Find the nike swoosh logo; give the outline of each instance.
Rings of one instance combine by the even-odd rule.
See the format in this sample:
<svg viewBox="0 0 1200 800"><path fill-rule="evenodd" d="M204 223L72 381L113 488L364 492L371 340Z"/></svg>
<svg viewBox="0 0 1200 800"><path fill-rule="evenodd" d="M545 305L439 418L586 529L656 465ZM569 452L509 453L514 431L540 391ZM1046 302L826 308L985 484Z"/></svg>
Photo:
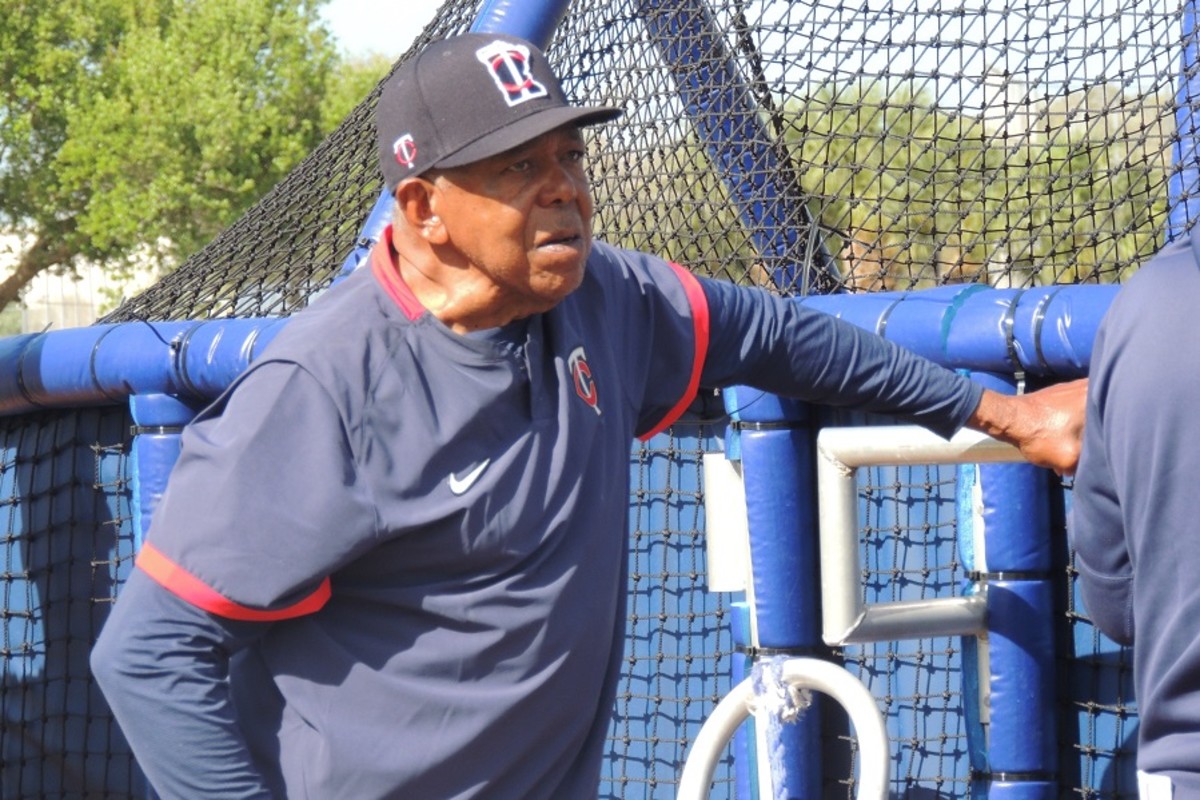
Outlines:
<svg viewBox="0 0 1200 800"><path fill-rule="evenodd" d="M451 492L455 495L461 495L467 491L476 481L490 463L490 459L486 459L474 467L466 474L460 477L452 473L449 477L449 485Z"/></svg>

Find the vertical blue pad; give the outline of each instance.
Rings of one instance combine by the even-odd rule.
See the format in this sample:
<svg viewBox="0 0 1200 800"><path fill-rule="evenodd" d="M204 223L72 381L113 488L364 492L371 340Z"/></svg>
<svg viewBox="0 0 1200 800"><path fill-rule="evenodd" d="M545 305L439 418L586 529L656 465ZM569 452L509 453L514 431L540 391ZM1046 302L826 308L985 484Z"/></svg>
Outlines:
<svg viewBox="0 0 1200 800"><path fill-rule="evenodd" d="M813 440L807 425L797 428L743 429L740 438L751 547L750 551L758 642L759 647L792 651L817 647L820 643L819 571L817 557L815 484L813 472ZM776 775L776 796L792 798L817 798L821 784L820 735L820 711L814 706L794 724L783 726L771 762L780 764L782 775Z"/></svg>

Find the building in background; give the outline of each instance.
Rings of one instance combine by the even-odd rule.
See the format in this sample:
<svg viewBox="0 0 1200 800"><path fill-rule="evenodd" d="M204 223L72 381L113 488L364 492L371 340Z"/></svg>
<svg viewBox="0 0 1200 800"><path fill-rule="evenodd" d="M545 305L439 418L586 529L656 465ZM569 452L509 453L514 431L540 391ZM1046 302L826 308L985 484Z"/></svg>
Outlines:
<svg viewBox="0 0 1200 800"><path fill-rule="evenodd" d="M85 262L76 269L60 272L53 270L44 271L33 278L22 293L20 302L11 304L0 312L0 336L86 326L119 304L122 299L142 291L160 278L161 274L149 263L143 268L132 270L130 275L118 275L95 264ZM0 235L0 280L12 269L22 249L19 237L13 234Z"/></svg>

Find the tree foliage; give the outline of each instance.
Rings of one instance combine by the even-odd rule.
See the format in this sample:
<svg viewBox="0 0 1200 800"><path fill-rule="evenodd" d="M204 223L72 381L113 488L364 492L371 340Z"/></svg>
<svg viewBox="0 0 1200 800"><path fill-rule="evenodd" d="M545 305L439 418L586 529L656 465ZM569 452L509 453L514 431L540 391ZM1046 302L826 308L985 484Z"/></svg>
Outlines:
<svg viewBox="0 0 1200 800"><path fill-rule="evenodd" d="M839 238L850 288L907 288L959 281L1008 281L1018 285L1119 280L1161 245L1166 217L1170 132L1169 100L1129 95L1103 87L1081 96L1066 95L1055 103L1025 108L1028 119L988 120L939 107L932 97L901 88L885 94L878 88L847 87L817 90L805 102L789 105L789 144L808 196L819 200L823 227ZM854 275L855 260L870 263L873 273Z"/></svg>
<svg viewBox="0 0 1200 800"><path fill-rule="evenodd" d="M338 56L317 15L321 0L61 0L51 3L28 0L0 0L0 229L21 235L24 246L14 275L0 285L0 308L10 303L33 276L46 269L69 269L83 258L115 268L127 267L135 256L170 266L198 249L263 194L322 139L331 110L327 97L338 73Z"/></svg>
<svg viewBox="0 0 1200 800"><path fill-rule="evenodd" d="M784 149L801 186L790 199L803 203L818 222L826 251L836 256L842 286L856 290L906 289L969 281L1020 286L1122 280L1161 246L1165 233L1173 124L1170 98L1127 93L1107 85L1008 110L1009 120L939 106L934 97L908 86L816 85L806 94L778 102ZM657 252L709 273L799 292L760 255L737 206L704 144L684 125L673 140L636 150L637 159L619 158L601 145L594 168L602 222L614 229L620 244ZM620 185L613 176L623 169L637 175L637 188Z"/></svg>
<svg viewBox="0 0 1200 800"><path fill-rule="evenodd" d="M333 79L330 83L324 98L322 129L327 132L336 128L353 109L373 90L377 83L387 75L393 66L391 59L379 53L368 53L363 55L350 55L343 58L338 65Z"/></svg>

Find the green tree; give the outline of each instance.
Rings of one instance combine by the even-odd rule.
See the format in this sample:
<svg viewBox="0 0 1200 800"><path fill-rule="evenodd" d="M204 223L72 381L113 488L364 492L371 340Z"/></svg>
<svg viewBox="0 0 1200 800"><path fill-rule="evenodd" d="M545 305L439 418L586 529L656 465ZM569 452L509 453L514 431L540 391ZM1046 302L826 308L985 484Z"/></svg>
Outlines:
<svg viewBox="0 0 1200 800"><path fill-rule="evenodd" d="M362 56L348 55L337 66L324 100L322 115L322 129L328 132L336 128L343 120L391 70L393 63L388 57L373 53Z"/></svg>
<svg viewBox="0 0 1200 800"><path fill-rule="evenodd" d="M317 13L324 0L61 0L52 3L0 0L0 230L20 235L24 244L13 274L0 284L0 310L13 301L33 276L45 270L68 270L82 258L115 270L128 269L136 257L169 267L197 250L271 187L323 138L327 96L338 65L336 50Z"/></svg>
<svg viewBox="0 0 1200 800"><path fill-rule="evenodd" d="M845 239L840 252L853 270L847 286L866 289L909 288L969 280L1021 285L1119 280L1160 246L1166 213L1171 129L1170 98L1129 94L1111 86L1098 87L1085 97L1066 96L1044 107L1032 106L1036 122L1028 128L1001 125L953 108L939 108L937 98L912 86L852 85L815 87L809 96L782 104L789 119L786 138L806 191L819 209L823 226Z"/></svg>

